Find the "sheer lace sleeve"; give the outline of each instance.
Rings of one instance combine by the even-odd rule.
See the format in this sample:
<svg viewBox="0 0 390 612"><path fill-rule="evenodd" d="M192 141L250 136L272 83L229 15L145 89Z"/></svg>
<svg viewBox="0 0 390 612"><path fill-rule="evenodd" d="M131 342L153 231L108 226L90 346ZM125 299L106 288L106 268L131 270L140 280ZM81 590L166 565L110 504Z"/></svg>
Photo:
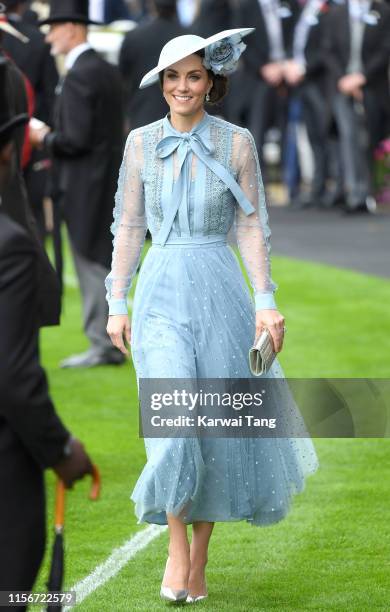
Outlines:
<svg viewBox="0 0 390 612"><path fill-rule="evenodd" d="M128 137L118 179L118 187L115 198L114 219L111 230L114 237L112 263L111 270L106 279L107 298L110 315L127 314L127 295L138 266L146 232L146 225L143 186L141 175L141 170L143 162L142 143L142 134L135 135L131 132Z"/></svg>
<svg viewBox="0 0 390 612"><path fill-rule="evenodd" d="M247 217L240 206L236 206L235 221L235 230L239 251L255 294L256 310L277 308L273 294L278 286L271 280L270 261L270 239L271 233L268 222L268 215L265 202L264 190L256 148L251 132L247 131L235 134L233 142L233 163L238 171L238 182L249 200L255 208L254 212Z"/></svg>

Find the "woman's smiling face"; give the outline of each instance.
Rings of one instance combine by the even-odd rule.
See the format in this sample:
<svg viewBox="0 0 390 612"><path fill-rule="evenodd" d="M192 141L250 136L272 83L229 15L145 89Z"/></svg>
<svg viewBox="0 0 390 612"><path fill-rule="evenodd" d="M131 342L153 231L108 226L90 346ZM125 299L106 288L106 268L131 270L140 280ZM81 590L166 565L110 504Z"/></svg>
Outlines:
<svg viewBox="0 0 390 612"><path fill-rule="evenodd" d="M199 55L193 54L166 68L163 77L163 95L170 108L171 113L184 116L190 116L195 115L203 111L204 101L206 95L212 87L213 82L210 78L206 69L202 63L202 59Z"/></svg>

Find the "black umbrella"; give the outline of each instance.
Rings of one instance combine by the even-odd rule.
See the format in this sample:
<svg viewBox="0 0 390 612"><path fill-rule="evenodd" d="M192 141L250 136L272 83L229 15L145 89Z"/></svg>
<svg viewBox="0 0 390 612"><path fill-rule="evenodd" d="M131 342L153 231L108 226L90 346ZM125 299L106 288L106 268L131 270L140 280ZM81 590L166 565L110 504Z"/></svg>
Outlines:
<svg viewBox="0 0 390 612"><path fill-rule="evenodd" d="M61 592L62 588L64 569L64 553L63 538L64 522L65 500L65 486L62 480L58 480L56 486L55 513L55 518L54 522L55 530L55 536L52 553L52 558L48 584L48 589L49 593ZM101 485L99 472L96 466L93 466L92 480L92 485L89 497L92 500L97 500L100 494L100 489ZM47 612L57 611L62 609L61 603L56 603L52 602L47 607Z"/></svg>

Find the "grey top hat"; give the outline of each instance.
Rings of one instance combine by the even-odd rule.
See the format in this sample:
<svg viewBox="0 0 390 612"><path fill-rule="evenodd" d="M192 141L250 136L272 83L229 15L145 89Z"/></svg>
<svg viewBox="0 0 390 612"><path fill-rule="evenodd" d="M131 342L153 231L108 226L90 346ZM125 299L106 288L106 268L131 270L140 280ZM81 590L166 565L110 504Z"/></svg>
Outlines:
<svg viewBox="0 0 390 612"><path fill-rule="evenodd" d="M6 143L12 136L14 129L28 122L28 115L25 113L16 115L12 115L7 94L7 89L6 84L7 78L8 62L5 57L0 57L0 146Z"/></svg>
<svg viewBox="0 0 390 612"><path fill-rule="evenodd" d="M64 23L68 22L79 23L86 25L92 24L97 25L102 25L104 24L89 19L89 4L88 0L51 0L50 5L50 12L47 18L39 22L39 25L42 25L56 23Z"/></svg>

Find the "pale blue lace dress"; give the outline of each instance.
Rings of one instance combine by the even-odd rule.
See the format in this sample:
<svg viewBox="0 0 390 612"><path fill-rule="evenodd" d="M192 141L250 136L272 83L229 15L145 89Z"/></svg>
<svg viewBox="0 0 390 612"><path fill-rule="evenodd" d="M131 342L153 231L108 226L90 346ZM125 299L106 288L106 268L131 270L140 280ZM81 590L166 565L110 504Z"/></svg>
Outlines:
<svg viewBox="0 0 390 612"><path fill-rule="evenodd" d="M249 131L206 114L190 133L177 132L167 118L133 131L129 135L120 174L114 214L114 246L112 268L106 282L110 314L127 314L126 298L138 265L147 227L152 235L153 243L143 262L137 284L132 317L132 356L138 378L249 378L248 353L255 334L255 308L275 308L273 293L276 288L270 277L269 254L269 229L262 182L254 141ZM131 495L139 522L167 524L167 511L180 516L184 522L246 520L256 525L274 524L287 514L293 494L303 490L306 476L316 471L319 463L310 438L157 438L149 438L145 440L147 462ZM255 293L254 305L233 250L227 244L227 234L234 227L239 250ZM284 377L277 359L269 372L270 377ZM282 396L278 399L282 404L290 401Z"/></svg>

